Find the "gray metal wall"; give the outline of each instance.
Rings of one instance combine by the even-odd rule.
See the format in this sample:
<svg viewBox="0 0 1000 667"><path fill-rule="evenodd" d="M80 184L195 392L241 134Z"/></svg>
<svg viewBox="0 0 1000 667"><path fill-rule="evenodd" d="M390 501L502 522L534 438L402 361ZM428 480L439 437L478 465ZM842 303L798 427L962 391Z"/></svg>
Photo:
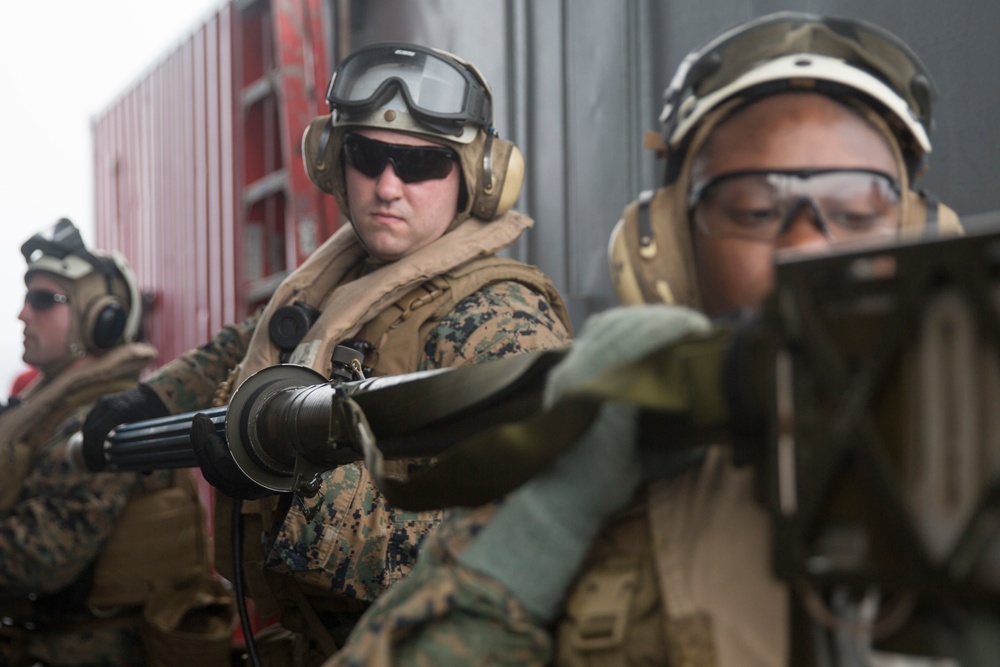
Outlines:
<svg viewBox="0 0 1000 667"><path fill-rule="evenodd" d="M608 236L624 205L643 189L656 186L661 170L650 152L640 149L644 130L655 129L662 91L683 55L734 23L774 11L792 9L867 19L897 34L913 47L933 74L940 92L931 171L922 183L973 223L1000 219L1000 188L997 182L1000 136L995 110L1000 107L1000 3L995 0L760 0L354 0L350 2L352 47L383 40L405 40L443 48L477 63L492 83L497 104L496 124L502 136L515 140L526 156L528 175L518 208L536 218L536 227L513 254L546 270L567 298L575 324L614 303L605 260Z"/></svg>

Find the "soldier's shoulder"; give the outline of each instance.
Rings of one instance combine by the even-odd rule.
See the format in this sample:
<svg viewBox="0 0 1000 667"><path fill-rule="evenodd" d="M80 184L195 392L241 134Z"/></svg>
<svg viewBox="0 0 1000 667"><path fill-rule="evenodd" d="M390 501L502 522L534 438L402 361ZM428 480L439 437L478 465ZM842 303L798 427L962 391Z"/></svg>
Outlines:
<svg viewBox="0 0 1000 667"><path fill-rule="evenodd" d="M501 281L484 287L462 300L432 328L425 346L425 355L431 362L430 368L483 362L528 351L558 348L568 343L571 335L545 296L527 285L516 281Z"/></svg>

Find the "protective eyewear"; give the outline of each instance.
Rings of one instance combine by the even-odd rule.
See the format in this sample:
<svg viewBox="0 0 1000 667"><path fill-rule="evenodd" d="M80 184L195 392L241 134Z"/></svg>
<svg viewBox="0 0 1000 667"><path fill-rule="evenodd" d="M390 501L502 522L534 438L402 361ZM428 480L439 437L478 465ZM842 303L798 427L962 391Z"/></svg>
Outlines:
<svg viewBox="0 0 1000 667"><path fill-rule="evenodd" d="M345 163L353 167L369 178L377 178L385 169L387 164L391 164L398 177L405 183L412 183L445 178L451 171L453 164L459 160L457 154L448 148L436 146L413 146L387 143L348 132L343 141L343 158Z"/></svg>
<svg viewBox="0 0 1000 667"><path fill-rule="evenodd" d="M332 108L349 119L366 115L383 106L397 95L401 96L410 114L423 125L442 134L460 136L464 125L475 124L487 129L492 123L491 101L485 82L464 65L442 53L413 44L388 43L372 45L354 52L339 65L331 81L326 98Z"/></svg>
<svg viewBox="0 0 1000 667"><path fill-rule="evenodd" d="M774 241L788 231L804 207L811 209L814 224L832 241L842 241L897 232L901 216L901 195L899 182L888 174L872 170L825 169L817 170L741 171L720 175L706 180L692 188L688 200L688 209L697 227L707 236L726 236L766 242Z"/></svg>
<svg viewBox="0 0 1000 667"><path fill-rule="evenodd" d="M69 303L69 299L66 295L44 290L29 290L25 296L25 304L29 306L36 312L43 312L52 308L57 304L64 304Z"/></svg>

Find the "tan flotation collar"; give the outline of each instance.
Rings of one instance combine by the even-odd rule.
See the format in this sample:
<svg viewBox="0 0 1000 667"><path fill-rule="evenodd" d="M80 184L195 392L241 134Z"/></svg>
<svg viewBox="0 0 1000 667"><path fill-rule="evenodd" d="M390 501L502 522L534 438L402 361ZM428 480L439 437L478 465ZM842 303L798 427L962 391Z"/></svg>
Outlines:
<svg viewBox="0 0 1000 667"><path fill-rule="evenodd" d="M355 335L364 324L374 318L418 285L476 258L491 255L514 242L534 221L514 211L497 220L488 223L472 217L434 242L416 251L403 260L384 265L375 271L351 280L366 254L351 226L342 227L279 285L262 315L261 322L252 336L247 353L234 380L233 387L255 372L278 363L280 350L271 342L266 324L278 308L301 300L323 312L299 345L317 345L312 365L317 371L325 373L333 348L338 342Z"/></svg>
<svg viewBox="0 0 1000 667"><path fill-rule="evenodd" d="M82 368L65 371L49 381L33 383L24 394L25 403L6 411L0 418L0 511L9 510L16 501L25 477L43 446L51 436L53 431L76 409L92 402L104 394L134 385L141 371L155 358L156 351L151 345L137 343L117 347ZM116 379L122 381L119 388L115 383Z"/></svg>

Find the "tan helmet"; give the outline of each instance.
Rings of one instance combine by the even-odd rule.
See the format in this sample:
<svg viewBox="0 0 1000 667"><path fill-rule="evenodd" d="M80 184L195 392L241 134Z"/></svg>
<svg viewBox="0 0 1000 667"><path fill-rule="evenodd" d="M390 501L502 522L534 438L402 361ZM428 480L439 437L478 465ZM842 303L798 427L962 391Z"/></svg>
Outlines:
<svg viewBox="0 0 1000 667"><path fill-rule="evenodd" d="M856 109L884 134L899 163L903 195L901 224L905 232L922 233L930 227L943 231L960 229L956 214L927 195L911 189L913 181L926 167L926 159L931 150L932 104L936 94L930 75L910 48L889 32L865 22L796 12L779 12L736 26L685 58L664 93L664 106L659 119L663 132L646 143L667 160L664 187L644 193L626 208L609 241L609 259L613 286L621 304L672 303L702 307L695 275L687 202L691 163L713 129L731 113L754 99L784 92L805 91L823 93Z"/></svg>
<svg viewBox="0 0 1000 667"><path fill-rule="evenodd" d="M69 360L91 354L98 355L118 345L137 340L141 318L141 295L134 275L124 257L117 253L105 253L87 250L77 229L70 220L62 218L51 229L33 236L22 245L21 251L28 265L25 275L26 284L32 274L43 272L57 282L68 296L72 314L67 352Z"/></svg>
<svg viewBox="0 0 1000 667"><path fill-rule="evenodd" d="M458 154L461 162L463 195L452 228L470 216L489 221L498 218L511 209L519 196L523 180L524 160L514 143L500 139L493 125L491 88L477 67L448 52L407 43L378 43L356 50L338 66L332 77L326 98L332 113L314 118L304 133L302 147L307 172L311 180L324 191L333 195L345 217L349 212L342 160L342 148L345 135L351 128L371 128L392 130L426 138L447 146Z"/></svg>

